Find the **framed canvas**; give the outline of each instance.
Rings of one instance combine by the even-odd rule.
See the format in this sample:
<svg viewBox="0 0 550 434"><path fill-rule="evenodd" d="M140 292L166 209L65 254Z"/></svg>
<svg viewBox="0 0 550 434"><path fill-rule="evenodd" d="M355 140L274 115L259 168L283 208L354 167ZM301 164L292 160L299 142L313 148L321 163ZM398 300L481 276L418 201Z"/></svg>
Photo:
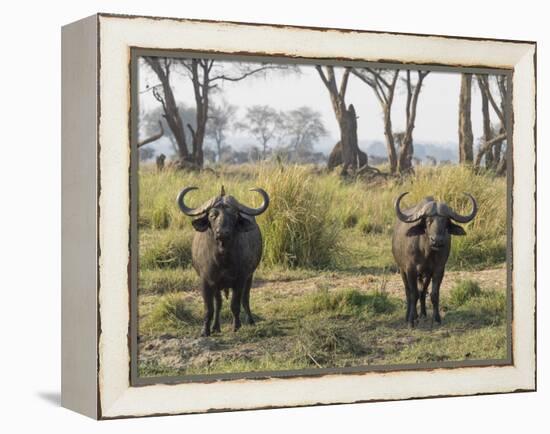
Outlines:
<svg viewBox="0 0 550 434"><path fill-rule="evenodd" d="M536 390L536 249L536 46L535 42L98 14L62 28L62 406L98 419L531 391Z"/></svg>

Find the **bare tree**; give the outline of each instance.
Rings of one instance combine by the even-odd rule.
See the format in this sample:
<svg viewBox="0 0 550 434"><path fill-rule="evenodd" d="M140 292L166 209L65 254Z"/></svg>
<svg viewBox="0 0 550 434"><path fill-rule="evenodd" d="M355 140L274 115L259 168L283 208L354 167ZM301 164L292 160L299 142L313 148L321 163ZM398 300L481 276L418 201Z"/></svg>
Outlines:
<svg viewBox="0 0 550 434"><path fill-rule="evenodd" d="M384 132L390 168L390 172L394 175L397 171L397 156L391 118L391 112L399 71L397 69L393 71L374 68L353 68L352 73L358 78L369 86L374 92L382 108L384 123Z"/></svg>
<svg viewBox="0 0 550 434"><path fill-rule="evenodd" d="M303 106L281 115L281 127L285 138L291 142L287 144L298 159L304 155L312 152L314 144L322 137L326 135L327 131L322 121L321 113L307 106Z"/></svg>
<svg viewBox="0 0 550 434"><path fill-rule="evenodd" d="M184 161L189 161L190 157L188 151L183 122L178 109L172 88L171 81L171 75L173 71L173 60L166 57L143 57L146 63L154 72L161 83L157 85L149 88L145 91L151 90L155 99L161 104L163 112L163 117L168 125L176 143L179 158Z"/></svg>
<svg viewBox="0 0 550 434"><path fill-rule="evenodd" d="M217 161L220 162L223 148L228 130L230 129L237 110L236 106L229 104L226 100L222 100L222 102L218 105L211 104L210 113L209 112L206 132L206 136L215 142L217 153Z"/></svg>
<svg viewBox="0 0 550 434"><path fill-rule="evenodd" d="M471 117L471 103L472 81L472 73L461 73L461 85L459 99L459 124L458 128L459 142L459 163L473 163L473 137Z"/></svg>
<svg viewBox="0 0 550 434"><path fill-rule="evenodd" d="M269 148L269 144L276 136L282 126L280 114L276 110L269 106L265 105L253 105L255 106L248 107L243 121L236 124L236 128L247 132L250 134L260 143L262 152L262 158L265 159Z"/></svg>
<svg viewBox="0 0 550 434"><path fill-rule="evenodd" d="M412 172L413 142L413 132L415 124L418 100L423 81L430 71L417 71L417 78L416 83L413 83L412 74L412 70L405 70L405 77L403 80L406 90L406 124L402 139L400 141L398 165L399 173L404 174Z"/></svg>
<svg viewBox="0 0 550 434"><path fill-rule="evenodd" d="M413 155L413 132L415 124L418 100L422 84L429 71L417 71L417 79L415 84L410 70L405 70L405 76L402 80L406 93L406 122L405 131L398 133L394 133L392 124L391 113L395 92L400 71L365 67L363 68L353 68L352 73L372 89L382 108L384 123L384 132L391 174L395 174L398 170L402 175L412 171Z"/></svg>
<svg viewBox="0 0 550 434"><path fill-rule="evenodd" d="M504 75L495 76L483 75L477 75L476 77L481 93L482 102L483 134L482 141L475 159L474 166L480 168L483 157L485 160L485 167L492 170L501 175L505 173L507 164L506 153L502 151L502 147L507 138L508 124L506 116L506 106L508 95L508 78ZM500 124L497 128L493 128L491 122L489 105L497 115ZM495 93L491 87L492 76L496 84L497 90ZM501 101L498 104L495 98L497 92Z"/></svg>
<svg viewBox="0 0 550 434"><path fill-rule="evenodd" d="M350 67L344 68L339 86L337 83L333 66L324 66L317 65L316 68L322 81L329 93L333 109L339 126L340 134L340 142L336 144L335 149L339 146L341 147L343 169L342 173L346 174L349 169L355 170L360 166L358 142L357 137L357 129L356 114L353 105L346 106L345 98L351 69Z"/></svg>
<svg viewBox="0 0 550 434"><path fill-rule="evenodd" d="M297 71L293 66L264 63L221 62L217 60L197 58L191 59L174 59L155 57L144 57L145 61L155 73L161 83L151 88L156 99L162 104L166 120L176 139L181 159L192 163L198 167L202 167L204 158L203 153L203 145L206 132L210 102L210 92L219 89L219 84L224 81L240 81L250 76L272 70ZM182 70L190 79L192 84L195 102L196 118L194 127L190 122L186 126L191 135L191 150L189 151L185 138L184 126L178 114L170 79L170 74L174 65L182 66Z"/></svg>

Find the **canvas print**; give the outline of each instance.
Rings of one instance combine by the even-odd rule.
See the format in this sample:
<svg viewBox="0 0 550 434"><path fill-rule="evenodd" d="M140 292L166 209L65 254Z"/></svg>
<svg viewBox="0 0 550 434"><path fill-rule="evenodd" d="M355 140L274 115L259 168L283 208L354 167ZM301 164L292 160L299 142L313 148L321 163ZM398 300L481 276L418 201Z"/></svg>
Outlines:
<svg viewBox="0 0 550 434"><path fill-rule="evenodd" d="M132 77L133 145L136 178L131 198L136 204L134 245L135 367L139 379L213 378L226 375L284 375L363 370L510 363L511 290L508 283L510 151L511 123L509 74L497 71L436 70L395 65L290 63L279 59L245 59L150 52L138 55Z"/></svg>

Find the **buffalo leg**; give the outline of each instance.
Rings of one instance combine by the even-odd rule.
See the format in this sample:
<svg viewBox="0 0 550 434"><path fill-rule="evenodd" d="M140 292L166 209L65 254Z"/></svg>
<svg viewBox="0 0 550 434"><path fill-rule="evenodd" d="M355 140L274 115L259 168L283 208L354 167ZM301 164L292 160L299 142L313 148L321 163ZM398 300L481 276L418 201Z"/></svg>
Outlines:
<svg viewBox="0 0 550 434"><path fill-rule="evenodd" d="M410 306L410 294L406 273L402 272L401 271L401 276L404 284L405 289L406 301L407 306L406 311L405 322L408 322L411 304Z"/></svg>
<svg viewBox="0 0 550 434"><path fill-rule="evenodd" d="M420 317L425 317L427 316L426 307L426 298L429 285L431 280L431 276L426 275L428 276L424 276L424 278L422 282L422 289L420 295Z"/></svg>
<svg viewBox="0 0 550 434"><path fill-rule="evenodd" d="M439 309L439 292L441 283L444 275L443 269L441 272L435 273L432 282L431 300L433 308L433 318L436 323L441 323L441 319Z"/></svg>
<svg viewBox="0 0 550 434"><path fill-rule="evenodd" d="M238 285L233 288L231 302L231 309L233 316L233 330L236 331L241 327L240 313L241 301L244 285Z"/></svg>
<svg viewBox="0 0 550 434"><path fill-rule="evenodd" d="M415 326L415 322L418 318L417 307L417 302L419 297L418 288L418 279L417 275L416 270L412 270L407 272L408 289L409 290L408 301L409 306L408 311L408 318L407 318L409 325L411 328Z"/></svg>
<svg viewBox="0 0 550 434"><path fill-rule="evenodd" d="M202 336L210 336L210 327L214 313L214 293L212 288L204 281L202 284L202 295L205 309Z"/></svg>
<svg viewBox="0 0 550 434"><path fill-rule="evenodd" d="M250 305L250 291L252 280L252 275L247 281L245 285L242 297L242 305L247 317L246 320L247 324L252 325L255 323L251 312Z"/></svg>
<svg viewBox="0 0 550 434"><path fill-rule="evenodd" d="M213 332L219 332L221 331L220 322L220 315L222 307L222 298L221 291L216 291L214 297L214 318L213 329L212 327Z"/></svg>

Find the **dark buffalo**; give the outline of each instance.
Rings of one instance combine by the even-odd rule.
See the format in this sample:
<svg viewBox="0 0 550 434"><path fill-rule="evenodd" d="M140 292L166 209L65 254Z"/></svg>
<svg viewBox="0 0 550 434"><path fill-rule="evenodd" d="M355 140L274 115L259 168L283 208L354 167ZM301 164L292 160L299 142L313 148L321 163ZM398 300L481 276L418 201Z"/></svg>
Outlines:
<svg viewBox="0 0 550 434"><path fill-rule="evenodd" d="M219 196L214 197L197 208L193 209L186 206L184 200L187 193L198 187L186 187L179 194L177 200L178 206L184 214L196 218L191 222L196 232L192 246L192 258L193 266L200 277L202 294L205 308L204 325L202 335L209 336L212 319L214 319L212 330L220 332L220 313L222 305L222 290L232 289L231 306L233 317L233 329L237 331L241 327L240 314L241 303L246 314L248 324L254 324L249 302L250 290L253 274L260 261L262 252L262 237L254 217L263 213L269 205L269 195L260 188L250 189L261 194L263 198L263 204L257 209L247 207L241 204L232 196L226 196L223 187Z"/></svg>
<svg viewBox="0 0 550 434"><path fill-rule="evenodd" d="M426 297L428 286L432 282L431 300L433 308L433 318L436 322L441 323L439 308L439 290L444 275L445 267L451 248L451 235L464 236L466 233L462 227L453 222L468 223L474 218L477 212L477 204L472 195L465 193L470 198L472 205L472 210L469 215L463 216L452 210L447 204L435 201L433 197L426 197L414 207L401 211L400 202L407 193L402 193L395 202L395 210L398 220L395 224L392 241L392 252L399 269L405 287L407 303L406 320L412 328L418 317L416 305L419 296L421 308L420 317L426 317ZM421 292L418 291L418 284L421 284Z"/></svg>

